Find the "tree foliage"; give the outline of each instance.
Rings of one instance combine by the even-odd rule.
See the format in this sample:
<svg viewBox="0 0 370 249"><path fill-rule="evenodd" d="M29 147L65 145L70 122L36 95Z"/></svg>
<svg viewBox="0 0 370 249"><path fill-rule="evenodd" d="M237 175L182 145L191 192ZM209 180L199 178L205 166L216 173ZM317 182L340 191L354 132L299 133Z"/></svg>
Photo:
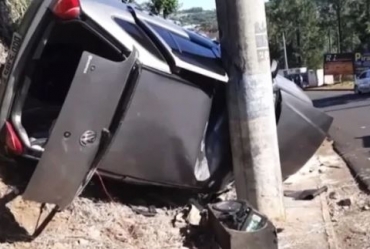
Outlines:
<svg viewBox="0 0 370 249"><path fill-rule="evenodd" d="M281 58L283 54L282 32L286 32L288 56L290 66L306 66L310 68L315 68L322 67L322 59L324 53L335 53L359 51L369 51L370 47L370 0L272 0L267 5L267 14L269 31L270 47L271 53L277 57Z"/></svg>
<svg viewBox="0 0 370 249"><path fill-rule="evenodd" d="M283 62L284 58L283 35L285 33L289 67L299 67L303 66L314 69L322 67L324 53L333 53L361 51L362 52L370 52L370 0L270 0L266 5L270 50L271 56ZM215 11L209 11L203 10L201 13L199 7L187 10L181 10L179 19L185 24L197 24L203 29L213 30L217 27Z"/></svg>
<svg viewBox="0 0 370 249"><path fill-rule="evenodd" d="M171 14L177 11L180 7L179 1L177 0L149 0L151 1L145 3L144 5L153 13L159 15L163 15L164 18L166 18Z"/></svg>
<svg viewBox="0 0 370 249"><path fill-rule="evenodd" d="M284 61L283 33L285 35L289 67L296 67L305 66L312 69L322 67L323 55L327 53L352 52L356 51L365 52L370 52L370 0L270 0L266 5L270 49L271 57ZM162 15L166 18L171 15L171 18L180 21L184 24L197 24L201 30L217 33L217 23L215 10L205 10L197 7L179 11L180 7L179 0L149 0L140 6L157 14ZM3 1L0 5L0 41L8 45L10 41L12 32L19 22L30 0L13 0L11 1ZM135 0L123 0L124 2L135 3Z"/></svg>
<svg viewBox="0 0 370 249"><path fill-rule="evenodd" d="M273 0L268 4L266 9L267 11L271 56L278 59L283 60L283 34L285 34L289 65L289 66L293 67L305 65L306 66L312 68L318 67L322 60L322 54L325 44L325 40L323 37L323 31L320 24L321 17L317 7L319 7L315 1L307 0Z"/></svg>

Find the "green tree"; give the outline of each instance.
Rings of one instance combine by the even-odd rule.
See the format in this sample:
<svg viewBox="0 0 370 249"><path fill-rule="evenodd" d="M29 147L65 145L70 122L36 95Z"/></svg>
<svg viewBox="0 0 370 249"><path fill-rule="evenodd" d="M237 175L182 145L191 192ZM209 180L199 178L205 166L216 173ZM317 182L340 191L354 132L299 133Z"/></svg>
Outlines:
<svg viewBox="0 0 370 249"><path fill-rule="evenodd" d="M345 39L347 36L349 25L352 20L348 19L349 15L349 7L354 0L325 0L321 0L320 7L320 13L322 17L330 22L334 21L337 22L330 25L336 25L337 37L337 42L338 52L342 52L346 50Z"/></svg>
<svg viewBox="0 0 370 249"><path fill-rule="evenodd" d="M323 33L320 27L320 15L317 4L313 1L309 0L271 0L267 5L267 11L270 49L271 57L276 59L283 60L283 50L282 37L285 33L286 40L289 66L296 67L306 66L310 68L317 68L322 66L322 58L324 43Z"/></svg>
<svg viewBox="0 0 370 249"><path fill-rule="evenodd" d="M362 51L369 51L370 49L369 44L370 46L370 0L359 0L353 1L349 4L349 9L348 20L350 20L348 23L348 28L351 32L351 38L352 46L353 50Z"/></svg>
<svg viewBox="0 0 370 249"><path fill-rule="evenodd" d="M178 0L151 0L145 4L149 9L152 13L159 15L163 15L164 18L166 18L171 14L177 11L180 7Z"/></svg>

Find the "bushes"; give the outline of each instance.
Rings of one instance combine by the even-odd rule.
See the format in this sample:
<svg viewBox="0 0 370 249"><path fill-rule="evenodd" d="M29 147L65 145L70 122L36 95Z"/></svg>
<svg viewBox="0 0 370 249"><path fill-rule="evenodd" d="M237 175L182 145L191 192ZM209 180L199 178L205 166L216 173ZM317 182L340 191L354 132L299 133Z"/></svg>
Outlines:
<svg viewBox="0 0 370 249"><path fill-rule="evenodd" d="M30 0L0 0L0 41L6 48L10 45L12 34L16 28L19 24L29 4Z"/></svg>

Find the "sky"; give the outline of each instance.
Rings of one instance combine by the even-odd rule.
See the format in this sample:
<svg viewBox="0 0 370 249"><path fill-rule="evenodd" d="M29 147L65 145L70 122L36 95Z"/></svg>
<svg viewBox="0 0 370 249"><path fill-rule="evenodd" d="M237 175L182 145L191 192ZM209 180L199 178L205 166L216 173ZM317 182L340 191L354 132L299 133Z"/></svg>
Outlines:
<svg viewBox="0 0 370 249"><path fill-rule="evenodd" d="M201 7L204 9L215 9L215 0L180 0L181 3L182 1L182 8L184 9L188 9L194 7Z"/></svg>

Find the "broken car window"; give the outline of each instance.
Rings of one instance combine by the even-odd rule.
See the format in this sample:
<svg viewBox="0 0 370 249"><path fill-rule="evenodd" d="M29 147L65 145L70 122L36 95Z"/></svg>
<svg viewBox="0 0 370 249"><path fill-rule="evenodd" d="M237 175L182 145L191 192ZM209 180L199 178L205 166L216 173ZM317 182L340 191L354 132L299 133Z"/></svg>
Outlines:
<svg viewBox="0 0 370 249"><path fill-rule="evenodd" d="M152 42L142 30L137 26L127 21L123 20L119 18L114 18L115 22L134 38L136 41L151 53L156 56L159 60L165 61L162 55L161 54Z"/></svg>

